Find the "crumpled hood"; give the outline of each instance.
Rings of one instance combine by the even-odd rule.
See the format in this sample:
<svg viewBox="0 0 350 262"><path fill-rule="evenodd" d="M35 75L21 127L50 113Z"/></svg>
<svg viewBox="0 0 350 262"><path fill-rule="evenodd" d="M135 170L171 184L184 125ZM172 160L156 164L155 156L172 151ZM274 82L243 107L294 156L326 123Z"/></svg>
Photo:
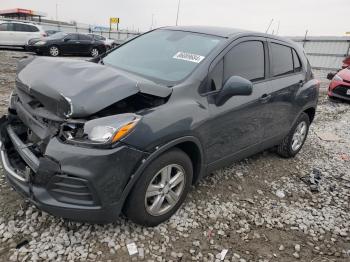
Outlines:
<svg viewBox="0 0 350 262"><path fill-rule="evenodd" d="M161 97L166 97L171 94L172 88L165 87L139 77L132 78L128 75L117 69L87 61L71 59L40 57L22 60L18 65L17 80L17 87L39 100L46 109L62 117L70 117L75 118L89 116L115 103L139 92Z"/></svg>

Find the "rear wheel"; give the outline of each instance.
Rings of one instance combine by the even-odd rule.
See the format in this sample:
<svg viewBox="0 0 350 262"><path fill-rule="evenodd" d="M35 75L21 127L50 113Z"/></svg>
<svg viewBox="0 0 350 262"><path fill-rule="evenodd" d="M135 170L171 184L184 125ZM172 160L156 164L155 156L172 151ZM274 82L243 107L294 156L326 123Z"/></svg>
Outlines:
<svg viewBox="0 0 350 262"><path fill-rule="evenodd" d="M94 47L93 47L90 52L91 56L93 57L97 57L99 54L100 53L98 48Z"/></svg>
<svg viewBox="0 0 350 262"><path fill-rule="evenodd" d="M307 114L306 113L302 113L299 117L289 133L283 140L280 145L278 145L277 149L277 153L281 156L286 158L290 158L295 156L301 149L307 137L307 136L309 129L310 124L310 120Z"/></svg>
<svg viewBox="0 0 350 262"><path fill-rule="evenodd" d="M146 226L155 226L169 219L178 209L184 201L191 185L193 176L192 163L188 156L181 149L173 149L156 158L145 170L131 192L124 207L124 214L135 223Z"/></svg>
<svg viewBox="0 0 350 262"><path fill-rule="evenodd" d="M60 52L59 48L58 47L54 45L55 46L51 46L49 49L49 54L54 57L55 57L59 56Z"/></svg>

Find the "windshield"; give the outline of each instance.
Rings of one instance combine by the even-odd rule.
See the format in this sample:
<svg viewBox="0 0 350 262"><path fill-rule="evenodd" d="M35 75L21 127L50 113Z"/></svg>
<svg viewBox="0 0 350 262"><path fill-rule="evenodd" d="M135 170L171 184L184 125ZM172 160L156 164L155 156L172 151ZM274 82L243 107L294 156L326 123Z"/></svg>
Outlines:
<svg viewBox="0 0 350 262"><path fill-rule="evenodd" d="M157 30L141 36L118 48L103 58L103 63L112 66L153 79L168 82L176 82L184 79L192 72L199 63L203 61L206 57L217 45L223 38L201 34L188 32L167 30Z"/></svg>

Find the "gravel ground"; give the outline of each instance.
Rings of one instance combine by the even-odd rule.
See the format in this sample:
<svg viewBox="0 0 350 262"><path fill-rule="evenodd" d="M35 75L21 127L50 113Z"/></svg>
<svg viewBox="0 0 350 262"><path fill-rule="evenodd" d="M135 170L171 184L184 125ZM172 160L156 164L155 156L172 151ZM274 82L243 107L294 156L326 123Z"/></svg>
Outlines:
<svg viewBox="0 0 350 262"><path fill-rule="evenodd" d="M307 141L300 153L293 159L283 159L269 151L261 153L234 164L230 167L219 170L206 178L192 190L183 208L167 222L155 228L146 228L138 226L123 218L112 224L104 225L94 225L71 222L51 216L31 205L10 189L2 174L0 178L0 261L7 261L63 261L192 261L220 261L222 249L228 251L223 261L310 261L314 262L327 261L350 261L350 127L350 104L329 102L322 91L316 118L311 128ZM16 61L26 53L11 51L0 51L0 116L5 112L8 97L14 85ZM130 256L127 249L128 243L135 243L139 253ZM324 91L328 83L325 77L325 72L315 72L321 81ZM318 187L308 183L310 175L314 173Z"/></svg>

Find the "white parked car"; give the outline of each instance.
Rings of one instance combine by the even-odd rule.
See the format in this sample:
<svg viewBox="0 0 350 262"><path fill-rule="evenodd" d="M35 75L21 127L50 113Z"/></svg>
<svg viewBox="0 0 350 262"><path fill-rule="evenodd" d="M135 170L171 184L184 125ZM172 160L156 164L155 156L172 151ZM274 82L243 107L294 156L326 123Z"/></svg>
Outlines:
<svg viewBox="0 0 350 262"><path fill-rule="evenodd" d="M47 36L45 32L41 26L35 24L23 22L13 21L0 21L0 46L20 47L24 47L30 39L35 38L39 38Z"/></svg>
<svg viewBox="0 0 350 262"><path fill-rule="evenodd" d="M118 43L117 45L113 39L110 39L103 36L97 34L93 34L92 33L88 34L88 35L92 36L94 40L98 40L104 42L105 45L107 49L113 48L114 47L118 45Z"/></svg>

